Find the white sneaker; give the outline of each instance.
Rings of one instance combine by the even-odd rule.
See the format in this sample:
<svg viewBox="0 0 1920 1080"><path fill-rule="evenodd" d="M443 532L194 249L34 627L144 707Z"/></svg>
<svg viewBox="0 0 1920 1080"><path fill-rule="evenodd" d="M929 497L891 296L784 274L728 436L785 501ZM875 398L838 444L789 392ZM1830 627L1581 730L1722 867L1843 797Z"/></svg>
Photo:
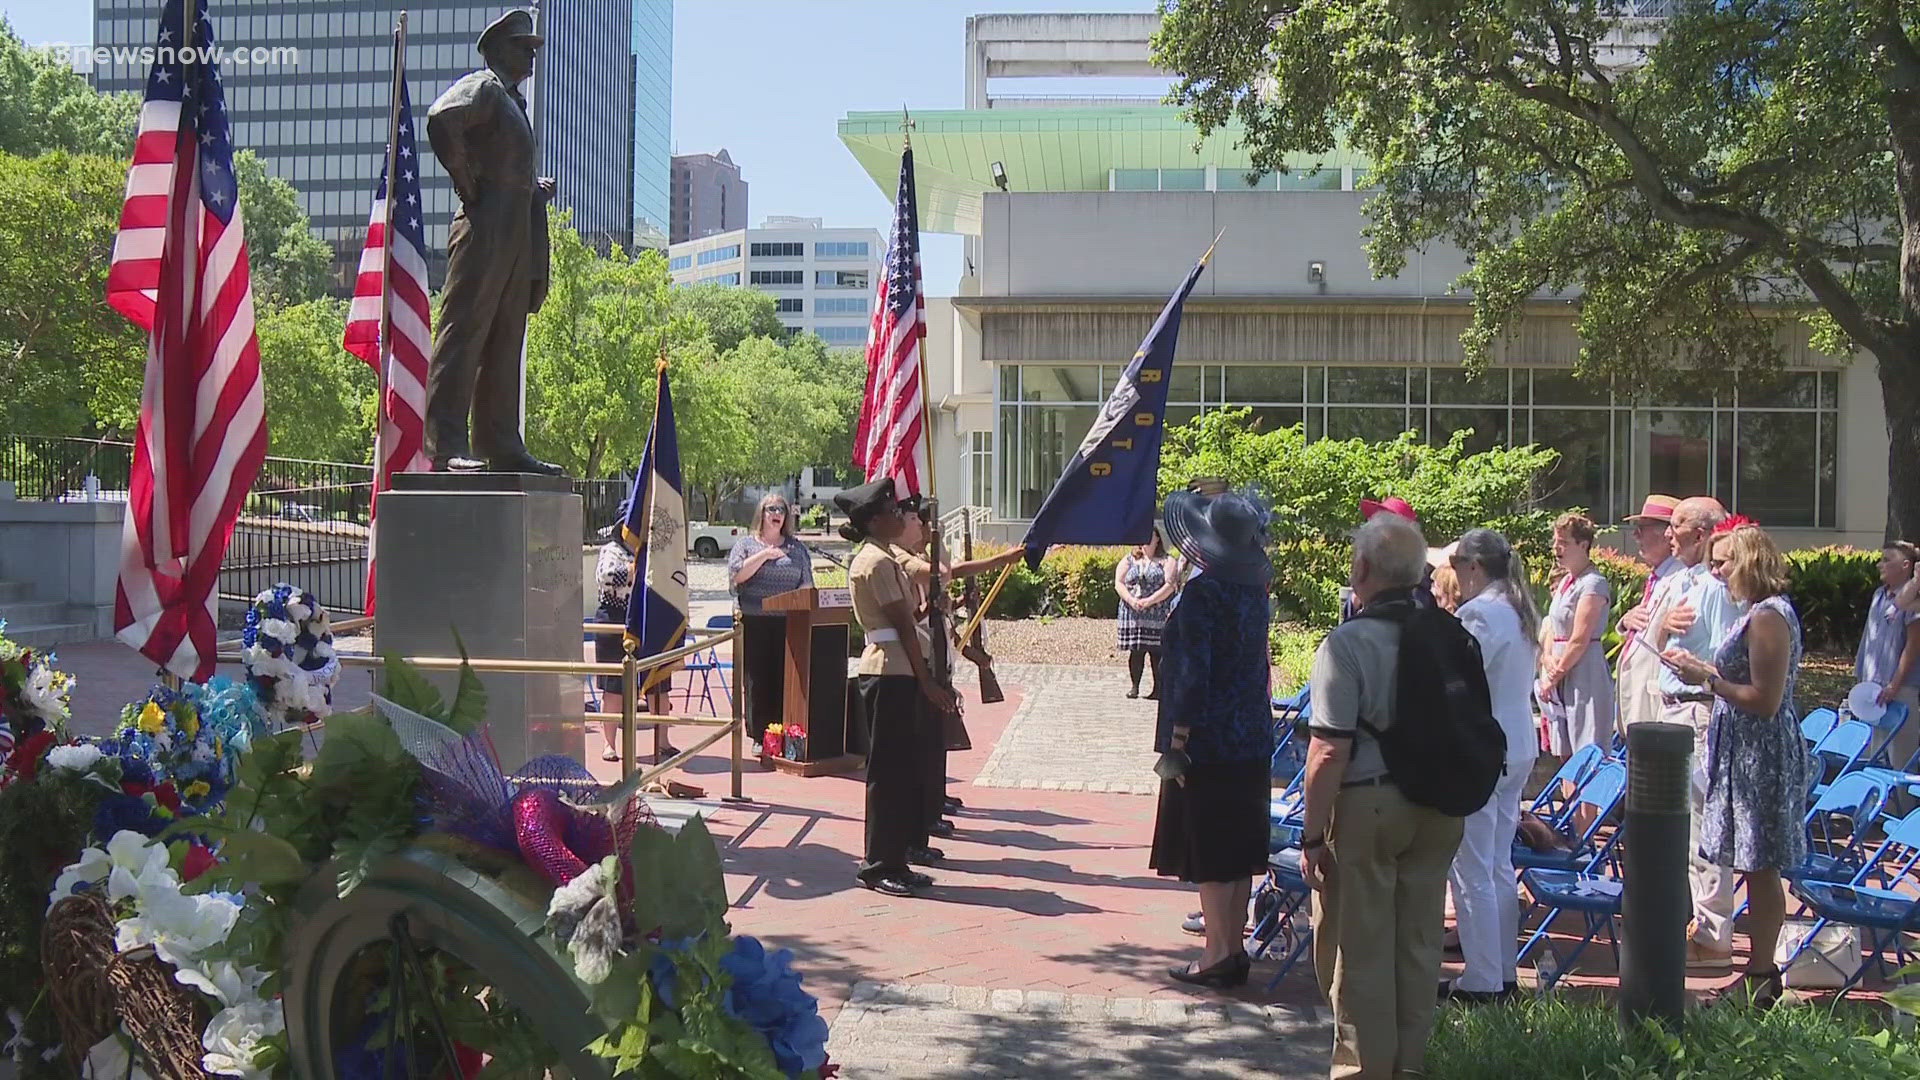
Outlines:
<svg viewBox="0 0 1920 1080"><path fill-rule="evenodd" d="M1190 914L1182 923L1181 928L1186 933L1197 935L1205 935L1205 928L1204 915L1201 911Z"/></svg>

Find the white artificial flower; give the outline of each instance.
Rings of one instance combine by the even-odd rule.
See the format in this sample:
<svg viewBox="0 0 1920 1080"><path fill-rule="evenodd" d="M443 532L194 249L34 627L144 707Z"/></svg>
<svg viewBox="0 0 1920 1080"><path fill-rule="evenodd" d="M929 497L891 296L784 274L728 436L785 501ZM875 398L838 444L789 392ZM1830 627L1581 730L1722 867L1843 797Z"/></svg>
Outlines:
<svg viewBox="0 0 1920 1080"><path fill-rule="evenodd" d="M284 619L266 618L261 620L259 627L260 633L277 640L286 645L291 645L298 634L295 624Z"/></svg>
<svg viewBox="0 0 1920 1080"><path fill-rule="evenodd" d="M290 600L286 605L287 620L297 623L307 620L312 614L311 609L306 605L295 600Z"/></svg>
<svg viewBox="0 0 1920 1080"><path fill-rule="evenodd" d="M28 705L44 719L51 723L66 720L70 714L60 695L66 687L67 679L60 677L47 665L43 663L35 665L21 691Z"/></svg>
<svg viewBox="0 0 1920 1080"><path fill-rule="evenodd" d="M323 639L318 641L312 651L314 657L321 660L329 660L335 656L335 649L331 642Z"/></svg>
<svg viewBox="0 0 1920 1080"><path fill-rule="evenodd" d="M75 887L83 882L95 886L106 880L112 867L111 858L103 848L90 847L83 850L78 861L64 868L58 876L49 898L49 909L60 901L74 894Z"/></svg>
<svg viewBox="0 0 1920 1080"><path fill-rule="evenodd" d="M234 900L220 894L182 895L175 886L176 892L157 887L140 895L139 914L119 922L116 932L116 948L122 953L146 945L152 945L160 958L177 968L195 966L194 961L202 952L225 941L239 915L240 907Z"/></svg>
<svg viewBox="0 0 1920 1080"><path fill-rule="evenodd" d="M262 1043L285 1030L284 1012L279 1002L256 999L223 1010L214 1016L203 1033L203 1067L212 1074L241 1077L245 1080L267 1080L272 1073L255 1066L254 1061Z"/></svg>
<svg viewBox="0 0 1920 1080"><path fill-rule="evenodd" d="M16 1062L25 1063L29 1052L34 1046L33 1042L27 1037L24 1017L18 1008L8 1008L5 1015L13 1029L13 1033L0 1050Z"/></svg>
<svg viewBox="0 0 1920 1080"><path fill-rule="evenodd" d="M220 1001L223 1006L231 1007L260 998L259 990L270 973L254 966L243 966L231 961L214 961L200 965L188 965L177 968L175 974L176 981L199 990Z"/></svg>
<svg viewBox="0 0 1920 1080"><path fill-rule="evenodd" d="M75 773L85 773L104 756L97 746L85 743L53 747L47 754L47 763L55 769Z"/></svg>
<svg viewBox="0 0 1920 1080"><path fill-rule="evenodd" d="M116 903L156 889L178 891L180 882L169 865L167 852L164 846L133 830L120 830L108 841L105 851L108 862L107 884L109 900Z"/></svg>
<svg viewBox="0 0 1920 1080"><path fill-rule="evenodd" d="M107 1036L89 1050L82 1072L83 1080L151 1080L150 1075L133 1056L122 1033L117 1032Z"/></svg>

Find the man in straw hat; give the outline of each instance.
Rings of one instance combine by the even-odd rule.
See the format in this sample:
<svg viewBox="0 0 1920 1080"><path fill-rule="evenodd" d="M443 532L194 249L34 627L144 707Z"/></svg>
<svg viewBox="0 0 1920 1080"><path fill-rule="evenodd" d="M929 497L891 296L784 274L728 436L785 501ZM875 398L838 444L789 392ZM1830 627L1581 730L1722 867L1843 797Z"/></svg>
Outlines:
<svg viewBox="0 0 1920 1080"><path fill-rule="evenodd" d="M462 203L449 231L447 272L428 376L425 449L436 471L487 470L557 475L563 470L531 456L520 434L521 358L528 317L542 306L549 279L546 204L556 191L552 178L536 178L537 147L519 84L529 77L541 42L529 11L511 9L485 29L477 45L488 66L456 80L428 109L427 134Z"/></svg>
<svg viewBox="0 0 1920 1080"><path fill-rule="evenodd" d="M910 860L926 861L929 742L944 728L940 718L958 707L952 690L935 682L925 657L931 653L925 626L916 615L916 587L890 548L906 529L892 478L885 478L837 493L833 502L850 521L840 534L862 545L848 567L854 615L865 631L865 648L859 660L857 687L871 730L866 771L864 855L856 879L864 887L892 896L910 896L933 879L910 869Z"/></svg>
<svg viewBox="0 0 1920 1080"><path fill-rule="evenodd" d="M1621 617L1617 629L1623 640L1616 670L1618 719L1618 730L1623 733L1631 724L1660 719L1664 708L1657 687L1661 664L1653 651L1635 646L1635 638L1647 630L1658 584L1675 576L1686 567L1676 555L1667 529L1679 500L1669 495L1649 494L1638 513L1625 517L1641 561L1650 569L1639 602Z"/></svg>

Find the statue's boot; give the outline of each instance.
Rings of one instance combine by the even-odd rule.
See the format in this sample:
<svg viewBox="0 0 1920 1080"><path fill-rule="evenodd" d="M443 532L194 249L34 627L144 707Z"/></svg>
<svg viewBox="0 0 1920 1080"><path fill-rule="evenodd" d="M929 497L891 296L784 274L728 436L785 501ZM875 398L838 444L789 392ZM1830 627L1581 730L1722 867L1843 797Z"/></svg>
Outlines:
<svg viewBox="0 0 1920 1080"><path fill-rule="evenodd" d="M488 471L533 474L551 476L564 476L564 469L557 465L540 461L524 449L516 452L497 457L490 457L485 464Z"/></svg>
<svg viewBox="0 0 1920 1080"><path fill-rule="evenodd" d="M462 454L450 454L435 457L432 461L432 472L457 472L480 471L488 468L488 462Z"/></svg>

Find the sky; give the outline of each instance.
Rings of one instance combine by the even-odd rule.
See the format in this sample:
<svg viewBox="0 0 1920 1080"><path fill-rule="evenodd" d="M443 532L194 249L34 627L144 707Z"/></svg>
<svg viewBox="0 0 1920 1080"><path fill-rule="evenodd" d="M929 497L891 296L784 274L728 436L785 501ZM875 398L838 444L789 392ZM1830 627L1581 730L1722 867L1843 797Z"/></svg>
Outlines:
<svg viewBox="0 0 1920 1080"><path fill-rule="evenodd" d="M770 215L820 216L828 227L872 227L885 233L891 220L892 178L884 192L860 167L837 137L837 121L850 111L963 108L965 19L971 14L1061 11L1152 11L1155 0L675 0L673 141L679 154L728 150L749 185L750 226ZM0 11L28 43L91 41L92 4L84 0L0 0ZM930 295L951 295L961 271L960 238L927 233L923 238L923 277ZM1005 90L1049 91L1045 80L1006 80ZM1092 92L1131 93L1154 87L1099 85Z"/></svg>

